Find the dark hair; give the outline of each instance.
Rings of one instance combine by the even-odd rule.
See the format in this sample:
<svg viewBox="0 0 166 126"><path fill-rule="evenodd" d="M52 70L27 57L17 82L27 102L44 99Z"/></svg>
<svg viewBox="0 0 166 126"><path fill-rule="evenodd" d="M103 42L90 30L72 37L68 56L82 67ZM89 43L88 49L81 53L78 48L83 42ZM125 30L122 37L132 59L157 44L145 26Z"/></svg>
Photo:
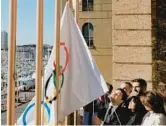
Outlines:
<svg viewBox="0 0 166 126"><path fill-rule="evenodd" d="M139 97L137 96L133 96L131 97L129 103L132 99L135 104L135 112L139 112L141 110L142 106L142 104Z"/></svg>
<svg viewBox="0 0 166 126"><path fill-rule="evenodd" d="M147 83L144 79L140 78L138 78L131 81L134 82L138 82L140 86L141 90L140 92L145 92L147 88Z"/></svg>
<svg viewBox="0 0 166 126"><path fill-rule="evenodd" d="M112 93L113 87L111 83L110 85L107 81L106 83L108 87L108 93L111 94Z"/></svg>
<svg viewBox="0 0 166 126"><path fill-rule="evenodd" d="M121 88L116 89L120 91L121 91L123 95L121 100L126 101L128 96L127 95L125 91Z"/></svg>
<svg viewBox="0 0 166 126"><path fill-rule="evenodd" d="M131 88L133 87L131 83L129 82L123 82L126 84Z"/></svg>
<svg viewBox="0 0 166 126"><path fill-rule="evenodd" d="M157 113L161 113L165 115L166 115L166 113L164 107L164 101L160 94L155 91L147 91L145 95L145 106L147 106L151 108L153 112Z"/></svg>

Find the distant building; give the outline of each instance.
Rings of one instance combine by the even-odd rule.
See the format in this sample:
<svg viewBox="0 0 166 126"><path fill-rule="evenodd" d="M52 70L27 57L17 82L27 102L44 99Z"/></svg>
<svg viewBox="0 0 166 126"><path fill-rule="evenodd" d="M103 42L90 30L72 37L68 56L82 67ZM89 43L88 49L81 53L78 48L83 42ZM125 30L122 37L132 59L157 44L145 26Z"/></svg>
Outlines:
<svg viewBox="0 0 166 126"><path fill-rule="evenodd" d="M30 44L28 45L17 45L16 50L18 58L19 57L20 57L31 60L35 60L36 58L36 45L34 44ZM50 56L52 48L54 48L52 46L45 44L43 46L43 58L47 57L46 58L47 60L49 55Z"/></svg>
<svg viewBox="0 0 166 126"><path fill-rule="evenodd" d="M1 49L4 50L8 49L8 33L5 31L1 31Z"/></svg>

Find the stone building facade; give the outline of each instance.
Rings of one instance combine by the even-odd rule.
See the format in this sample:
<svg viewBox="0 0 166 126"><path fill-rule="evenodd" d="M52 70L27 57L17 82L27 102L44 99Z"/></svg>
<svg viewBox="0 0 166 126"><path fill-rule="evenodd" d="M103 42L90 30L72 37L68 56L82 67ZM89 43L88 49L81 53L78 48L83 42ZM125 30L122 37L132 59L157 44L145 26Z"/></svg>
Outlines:
<svg viewBox="0 0 166 126"><path fill-rule="evenodd" d="M151 29L152 25L151 20L151 0L113 0L112 5L112 15L113 21L112 25L113 25L112 31L113 37L112 35L113 41L112 40L113 46L113 83L117 85L121 80L128 81L129 81L135 78L141 78L145 79L148 83L148 89L152 89L152 50Z"/></svg>
<svg viewBox="0 0 166 126"><path fill-rule="evenodd" d="M93 40L93 45L94 46L90 47L90 50L98 66L107 82L112 83L112 15L111 17L112 9L112 4L111 0L94 0L92 4L94 5L90 5L92 0L89 0L89 3L87 4L88 8L84 8L88 10L87 11L83 9L84 5L83 6L84 2L86 5L87 0L84 1L86 2L80 1L79 20L79 26L85 38L86 33L85 34L84 31L85 28L85 33L86 31L86 25L89 23L92 27L92 28L89 34L90 34L90 39ZM91 46L92 45L90 42L89 46Z"/></svg>
<svg viewBox="0 0 166 126"><path fill-rule="evenodd" d="M157 12L161 10L166 12L166 4L165 0L151 0L80 0L79 7L79 20L78 24L86 40L87 34L83 31L86 31L85 25L90 29L89 34L89 40L87 42L93 38L93 47L89 43L91 53L96 61L98 66L104 77L106 81L112 84L116 89L122 81L129 81L135 78L144 78L148 83L148 89L157 88L162 87L162 92L164 93L164 89L166 89L166 53L165 31L166 27L165 26L166 16L162 11L162 19ZM75 3L73 3L73 9L75 7ZM156 24L158 22L160 22L160 26ZM160 19L160 21L157 20Z"/></svg>

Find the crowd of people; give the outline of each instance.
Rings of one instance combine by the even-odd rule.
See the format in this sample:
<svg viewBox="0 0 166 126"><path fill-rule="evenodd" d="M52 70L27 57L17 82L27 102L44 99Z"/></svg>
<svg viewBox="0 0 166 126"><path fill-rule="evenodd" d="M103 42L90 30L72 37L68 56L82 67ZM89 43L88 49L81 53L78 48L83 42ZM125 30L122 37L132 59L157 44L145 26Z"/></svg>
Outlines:
<svg viewBox="0 0 166 126"><path fill-rule="evenodd" d="M107 83L109 91L105 94L94 101L83 107L84 109L83 124L86 125L166 125L166 113L164 107L164 101L160 93L159 93L155 91L147 91L147 83L144 79L141 78L135 79L130 82L123 82L120 86L120 88L116 89L113 92L113 86Z"/></svg>

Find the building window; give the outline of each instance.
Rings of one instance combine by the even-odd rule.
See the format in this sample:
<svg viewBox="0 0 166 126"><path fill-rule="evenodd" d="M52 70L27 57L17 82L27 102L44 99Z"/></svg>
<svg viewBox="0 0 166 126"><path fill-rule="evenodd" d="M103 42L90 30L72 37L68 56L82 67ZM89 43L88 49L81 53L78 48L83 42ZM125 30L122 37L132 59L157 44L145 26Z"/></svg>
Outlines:
<svg viewBox="0 0 166 126"><path fill-rule="evenodd" d="M94 47L93 38L93 25L90 23L85 23L82 28L82 33L88 46L88 47L93 48Z"/></svg>
<svg viewBox="0 0 166 126"><path fill-rule="evenodd" d="M82 11L93 11L93 0L82 0Z"/></svg>

